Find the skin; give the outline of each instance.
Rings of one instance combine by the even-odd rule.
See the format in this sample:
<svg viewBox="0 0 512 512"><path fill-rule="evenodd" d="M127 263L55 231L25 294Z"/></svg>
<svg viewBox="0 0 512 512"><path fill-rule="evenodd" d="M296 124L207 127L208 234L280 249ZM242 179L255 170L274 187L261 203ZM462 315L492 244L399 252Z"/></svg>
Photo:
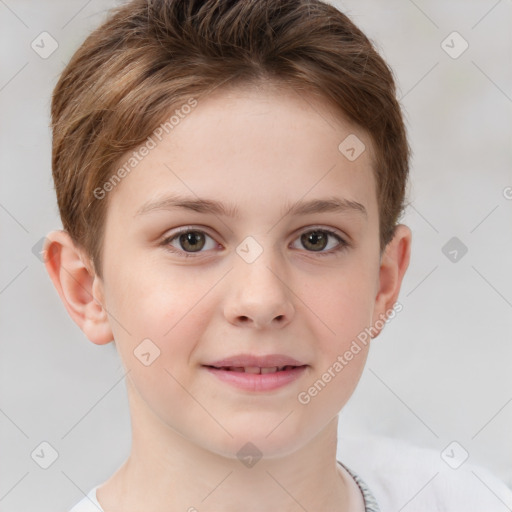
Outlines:
<svg viewBox="0 0 512 512"><path fill-rule="evenodd" d="M107 512L190 510L208 511L353 511L362 506L361 496L351 494L355 483L336 463L338 413L351 396L364 369L369 343L306 405L296 399L327 371L359 334L385 315L395 304L410 257L411 231L401 224L382 255L379 249L378 209L369 135L334 113L326 102L310 95L300 96L293 91L261 86L218 90L203 100L109 194L102 259L102 279L95 274L89 258L62 230L48 234L46 267L71 317L94 344L105 344L114 341L125 369L132 422L133 442L130 457L98 491L98 500ZM277 353L289 355L309 366L302 376L287 386L261 394L240 390L218 380L200 365L243 352L260 355ZM143 206L173 194L212 199L237 208L238 218L182 208L156 209L137 215ZM354 210L286 215L292 203L336 197L363 204L367 214ZM177 227L206 232L204 248L188 257L176 234ZM325 228L335 231L349 245L334 253L340 242L330 235L325 249L322 244L304 245L302 234ZM357 134L367 149L352 163L337 148L349 134ZM133 353L142 340L149 338L161 354L147 367ZM256 260L249 264L235 250L250 235L263 250ZM235 454L249 441L264 455L253 467L245 467Z"/></svg>

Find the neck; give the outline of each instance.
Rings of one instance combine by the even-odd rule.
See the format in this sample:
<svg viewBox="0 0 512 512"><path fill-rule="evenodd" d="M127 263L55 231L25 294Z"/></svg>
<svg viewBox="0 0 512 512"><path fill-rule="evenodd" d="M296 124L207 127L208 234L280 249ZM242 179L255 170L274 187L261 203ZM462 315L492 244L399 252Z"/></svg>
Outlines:
<svg viewBox="0 0 512 512"><path fill-rule="evenodd" d="M263 457L256 462L246 459L245 464L235 456L226 457L197 445L165 424L143 404L141 398L129 387L132 428L132 449L129 458L109 480L97 490L98 500L106 512L121 510L128 512L143 510L154 512L181 510L189 512L237 512L241 510L248 512L262 512L270 510L279 510L285 512L298 512L317 510L344 512L348 510L348 483L336 460L337 434L337 416L314 438L292 453L274 458Z"/></svg>

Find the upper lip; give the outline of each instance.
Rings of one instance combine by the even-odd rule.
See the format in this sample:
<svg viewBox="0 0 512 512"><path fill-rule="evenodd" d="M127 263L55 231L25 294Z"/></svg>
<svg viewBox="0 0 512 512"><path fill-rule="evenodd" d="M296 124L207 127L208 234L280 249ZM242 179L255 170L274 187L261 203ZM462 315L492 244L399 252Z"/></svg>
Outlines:
<svg viewBox="0 0 512 512"><path fill-rule="evenodd" d="M204 366L225 367L254 367L267 368L289 366L303 366L305 364L289 356L278 354L272 354L259 356L248 354L240 354L234 356L215 361L207 364Z"/></svg>

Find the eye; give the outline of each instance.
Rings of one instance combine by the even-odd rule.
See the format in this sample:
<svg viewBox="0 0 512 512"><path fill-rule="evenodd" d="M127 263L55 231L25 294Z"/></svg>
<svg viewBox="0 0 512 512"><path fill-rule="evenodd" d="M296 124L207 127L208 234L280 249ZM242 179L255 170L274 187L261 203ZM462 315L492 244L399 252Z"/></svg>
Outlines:
<svg viewBox="0 0 512 512"><path fill-rule="evenodd" d="M313 229L302 233L302 235L296 240L301 242L302 247L311 252L316 252L324 254L332 253L344 249L348 244L338 234L333 231L325 229ZM295 246L293 248L301 248Z"/></svg>
<svg viewBox="0 0 512 512"><path fill-rule="evenodd" d="M210 249L214 249L219 245L208 235L202 231L194 229L184 229L165 239L162 243L164 245L173 251L178 253L182 252L189 253L195 253L200 252L204 249L208 250Z"/></svg>
<svg viewBox="0 0 512 512"><path fill-rule="evenodd" d="M167 249L179 256L188 257L194 256L194 253L200 253L220 247L218 243L210 236L202 230L190 228L184 228L162 240L162 245ZM339 236L336 232L323 228L316 228L303 232L291 246L296 249L305 249L309 252L313 252L326 256L345 249L349 244ZM302 247L297 246L298 241Z"/></svg>

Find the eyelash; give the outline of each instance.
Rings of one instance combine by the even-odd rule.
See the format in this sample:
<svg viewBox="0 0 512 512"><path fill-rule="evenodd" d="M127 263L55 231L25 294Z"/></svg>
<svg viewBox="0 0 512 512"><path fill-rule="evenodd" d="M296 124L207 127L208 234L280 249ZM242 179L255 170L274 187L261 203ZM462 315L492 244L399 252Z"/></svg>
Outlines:
<svg viewBox="0 0 512 512"><path fill-rule="evenodd" d="M188 258L193 257L199 257L205 251L189 252L182 250L177 250L169 244L183 234L191 232L200 232L213 240L214 239L203 230L190 227L181 228L170 236L165 238L161 243L166 249L180 257ZM338 253L350 247L350 244L345 240L336 232L327 228L317 228L310 228L300 233L298 238L306 233L315 232L319 232L326 233L334 238L338 241L338 245L335 248L328 251L309 251L305 249L306 252L314 254L321 257L328 256Z"/></svg>

